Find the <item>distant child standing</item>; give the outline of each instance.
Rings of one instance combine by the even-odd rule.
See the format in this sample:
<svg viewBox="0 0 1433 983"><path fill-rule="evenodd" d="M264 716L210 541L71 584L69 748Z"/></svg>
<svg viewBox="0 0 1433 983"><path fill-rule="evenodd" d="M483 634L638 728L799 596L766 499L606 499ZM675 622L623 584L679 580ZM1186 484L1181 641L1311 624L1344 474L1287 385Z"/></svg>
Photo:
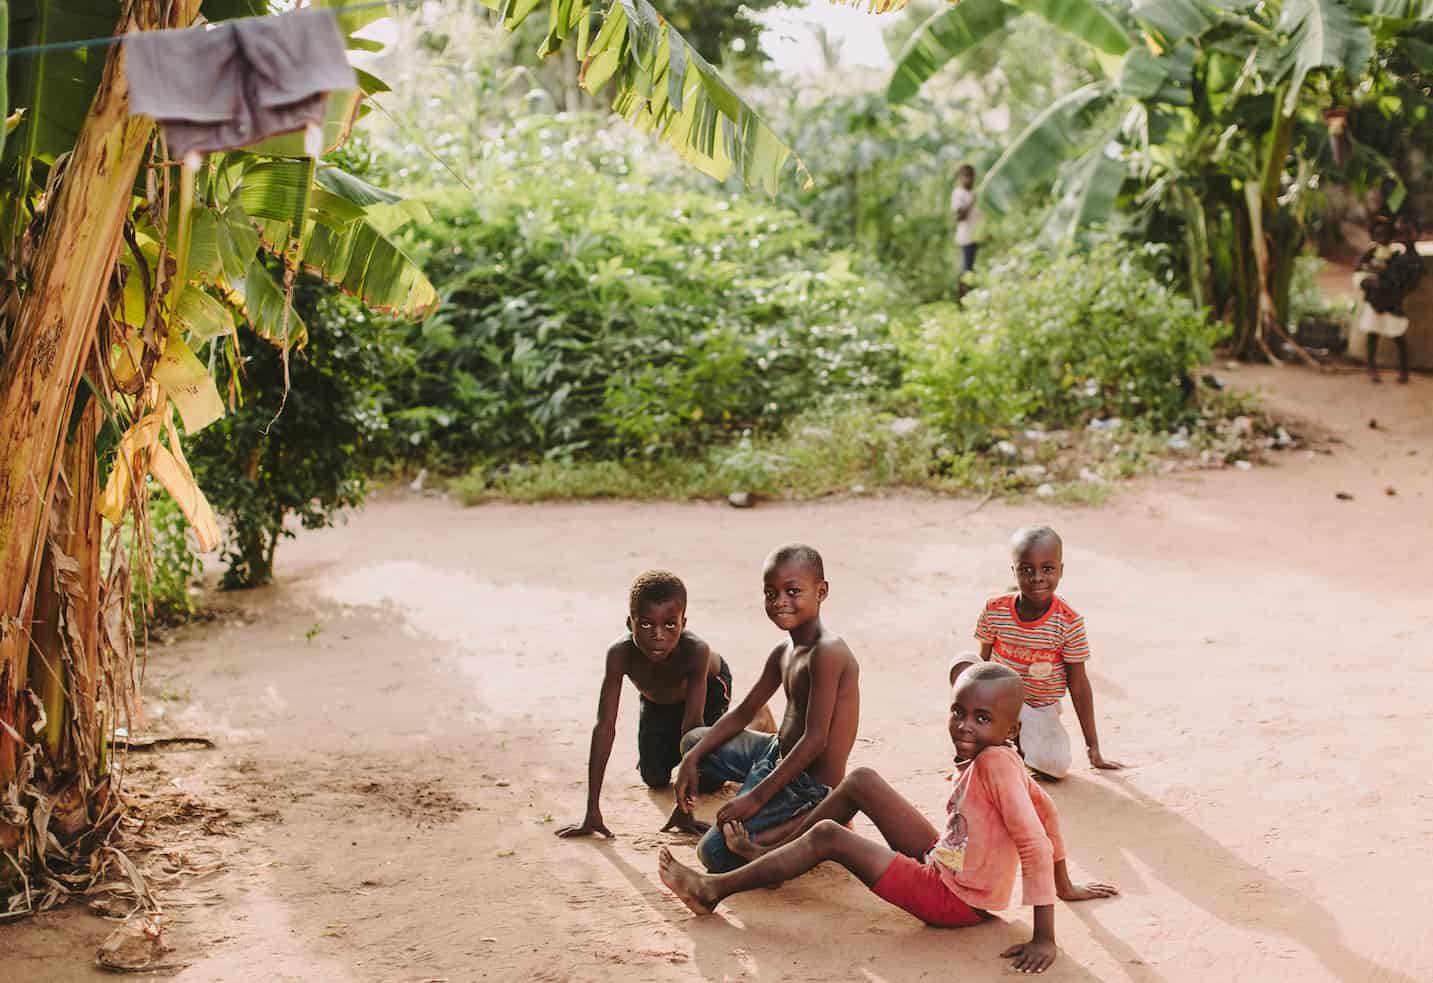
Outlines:
<svg viewBox="0 0 1433 983"><path fill-rule="evenodd" d="M967 289L965 278L974 268L978 244L976 229L981 219L973 189L975 177L974 169L969 163L961 165L957 172L956 185L952 192L950 204L952 214L956 223L955 241L961 253L961 267L959 283L959 292L962 297Z"/></svg>
<svg viewBox="0 0 1433 983"><path fill-rule="evenodd" d="M1012 567L1020 590L988 601L978 619L974 637L981 643L981 658L1006 665L1018 673L1024 686L1024 703L1020 715L1019 745L1028 766L1045 776L1058 779L1069 773L1072 757L1069 737L1060 719L1061 702L1068 688L1081 727L1091 767L1116 770L1124 766L1103 756L1099 745L1092 692L1085 665L1090 655L1083 619L1055 593L1063 573L1062 540L1052 528L1040 526L1019 529L1012 538Z"/></svg>
<svg viewBox="0 0 1433 983"><path fill-rule="evenodd" d="M1361 259L1354 278L1364 297L1357 318L1358 326L1367 336L1367 363L1371 382L1381 382L1377 366L1377 355L1380 338L1392 338L1400 359L1398 381L1406 384L1409 380L1409 359L1406 335L1409 322L1402 305L1416 286L1423 272L1422 262L1416 250L1416 223L1401 219L1398 228L1383 218L1375 223L1371 232L1373 244ZM1401 241L1395 241L1395 231L1399 232Z"/></svg>

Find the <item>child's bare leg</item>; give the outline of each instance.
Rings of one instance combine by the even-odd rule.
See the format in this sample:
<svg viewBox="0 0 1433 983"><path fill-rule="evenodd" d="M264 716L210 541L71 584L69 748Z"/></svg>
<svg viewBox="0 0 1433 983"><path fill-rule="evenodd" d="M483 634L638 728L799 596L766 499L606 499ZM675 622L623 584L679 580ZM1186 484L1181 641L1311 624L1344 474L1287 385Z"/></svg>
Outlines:
<svg viewBox="0 0 1433 983"><path fill-rule="evenodd" d="M757 712L747 729L763 733L769 733L773 734L778 732L778 727L768 704L761 707Z"/></svg>
<svg viewBox="0 0 1433 983"><path fill-rule="evenodd" d="M890 848L861 836L832 820L817 823L797 839L731 872L720 874L702 874L676 861L665 847L659 852L659 874L663 883L696 914L708 914L724 899L730 895L781 883L806 872L825 861L835 860L871 887L885 872L896 855Z"/></svg>
<svg viewBox="0 0 1433 983"><path fill-rule="evenodd" d="M938 837L938 831L917 809L871 768L859 768L853 771L814 808L794 818L795 828L788 831L785 840L769 842L765 830L754 840L744 829L723 830L730 850L750 859L765 854L783 843L792 841L826 819L845 825L860 812L869 817L885 839L890 849L917 859L922 858ZM773 829L785 829L787 823Z"/></svg>

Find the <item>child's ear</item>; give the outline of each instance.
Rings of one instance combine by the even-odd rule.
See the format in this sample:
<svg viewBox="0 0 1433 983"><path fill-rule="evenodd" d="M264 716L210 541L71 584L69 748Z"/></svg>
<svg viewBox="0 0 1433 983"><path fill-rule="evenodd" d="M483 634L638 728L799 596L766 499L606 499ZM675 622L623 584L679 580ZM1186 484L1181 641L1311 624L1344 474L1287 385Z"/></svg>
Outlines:
<svg viewBox="0 0 1433 983"><path fill-rule="evenodd" d="M1021 722L1018 720L1012 725L1008 738L1007 736L1007 741L1013 743L1018 743L1021 726Z"/></svg>
<svg viewBox="0 0 1433 983"><path fill-rule="evenodd" d="M629 613L629 614L625 622L626 627L629 632L635 634L635 629L633 616Z"/></svg>
<svg viewBox="0 0 1433 983"><path fill-rule="evenodd" d="M829 592L829 584L827 581L823 580L818 587L818 600L823 602L827 599Z"/></svg>

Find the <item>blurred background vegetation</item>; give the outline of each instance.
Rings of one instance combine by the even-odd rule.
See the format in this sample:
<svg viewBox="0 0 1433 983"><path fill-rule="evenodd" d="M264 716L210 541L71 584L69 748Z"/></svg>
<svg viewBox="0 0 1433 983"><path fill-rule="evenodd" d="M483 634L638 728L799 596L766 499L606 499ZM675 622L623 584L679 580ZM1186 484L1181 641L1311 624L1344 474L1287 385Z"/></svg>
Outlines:
<svg viewBox="0 0 1433 983"><path fill-rule="evenodd" d="M683 3L657 5L802 157L813 181L787 180L775 198L704 178L660 145L611 120L609 109L582 90L572 60L538 60L539 27L507 33L478 5L426 4L387 25L396 42L371 67L390 84L339 161L350 172L407 196L403 243L441 293L439 310L418 325L375 318L319 283L303 283L295 301L311 340L291 357L292 386L285 398L279 355L252 343L239 382L255 397L192 443L191 462L227 528L227 585L261 584L272 576L275 544L297 524L316 527L361 501L375 479L445 483L470 504L491 498L809 496L900 487L979 492L1024 489L1095 501L1107 481L1156 467L1214 465L1254 458L1276 443L1277 426L1219 388L1206 366L1220 345L1241 356L1238 321L1213 295L1225 256L1208 250L1202 269L1191 263L1187 195L1228 193L1228 168L1212 162L1228 132L1156 147L1167 130L1147 104L1109 99L1066 121L1066 164L1087 176L1107 156L1123 164L1098 222L1070 221L1071 176L1044 172L988 211L976 287L958 307L949 199L957 165L970 161L982 176L1074 94L1111 83L1109 58L1038 16L1016 17L940 66L912 97L888 99L891 68L851 64L841 43L791 1ZM1432 102L1417 46L1386 51L1345 82L1311 83L1281 192L1298 198L1298 233L1281 300L1286 318L1331 312L1312 286L1319 247L1338 248L1341 222L1362 220L1374 193L1428 205ZM955 7L918 0L902 12L868 20L896 63L922 25ZM190 567L154 573L145 595L155 611L189 612ZM1340 100L1352 104L1353 161L1335 164L1323 114ZM773 62L767 49L786 32L815 54L800 72ZM168 512L153 523L157 538L184 534ZM1115 22L1133 25L1128 4L1099 4Z"/></svg>

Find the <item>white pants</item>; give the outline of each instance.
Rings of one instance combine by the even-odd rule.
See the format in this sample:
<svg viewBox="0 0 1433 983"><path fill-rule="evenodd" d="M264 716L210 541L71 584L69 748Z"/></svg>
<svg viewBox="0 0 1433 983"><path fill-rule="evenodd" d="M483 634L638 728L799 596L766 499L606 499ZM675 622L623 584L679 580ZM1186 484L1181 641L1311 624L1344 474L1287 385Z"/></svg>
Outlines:
<svg viewBox="0 0 1433 983"><path fill-rule="evenodd" d="M1072 756L1070 739L1061 721L1062 704L1057 702L1043 707L1022 706L1019 719L1021 725L1019 739L1021 749L1028 766L1053 778L1063 778L1070 772Z"/></svg>

